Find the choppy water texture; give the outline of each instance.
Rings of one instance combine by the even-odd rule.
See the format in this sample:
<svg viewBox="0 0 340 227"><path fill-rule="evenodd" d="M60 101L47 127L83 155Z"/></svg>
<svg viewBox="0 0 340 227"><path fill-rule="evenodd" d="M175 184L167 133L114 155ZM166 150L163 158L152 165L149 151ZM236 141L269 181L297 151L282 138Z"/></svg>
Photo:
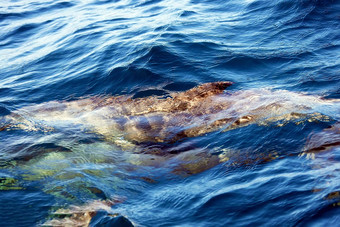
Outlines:
<svg viewBox="0 0 340 227"><path fill-rule="evenodd" d="M65 220L65 213L90 212L101 209L108 213L120 213L138 226L313 226L339 225L340 221L340 110L339 106L340 70L340 2L336 0L280 1L240 0L231 1L147 0L103 0L55 1L35 0L25 1L9 0L0 2L0 126L0 226L31 226ZM156 111L156 118L150 117L149 102L140 101L116 102L111 102L116 108L120 107L132 116L119 119L115 113L104 112L112 118L124 121L121 125L132 125L128 132L126 128L116 131L106 127L110 121L86 120L94 129L83 123L87 112L97 117L93 103L117 96L160 103L198 85L217 81L230 81L234 82L219 99L220 104L224 99L233 103L233 109L225 108L213 116L205 107L202 113L184 113L182 108L175 117ZM154 118L159 130L178 130L186 135L173 140L166 134L160 139L135 139L145 135L153 135L143 124ZM45 120L53 118L57 104L71 106L67 113L72 116L45 126ZM99 211L95 221L106 220L110 216ZM77 100L92 100L84 111ZM18 121L15 127L6 125L9 116ZM164 124L164 114L176 122ZM226 119L226 113L229 120L217 125L214 120ZM139 117L133 117L133 108L138 109ZM185 124L178 123L178 119L185 119ZM34 122L34 128L25 127ZM190 129L201 129L200 133Z"/></svg>

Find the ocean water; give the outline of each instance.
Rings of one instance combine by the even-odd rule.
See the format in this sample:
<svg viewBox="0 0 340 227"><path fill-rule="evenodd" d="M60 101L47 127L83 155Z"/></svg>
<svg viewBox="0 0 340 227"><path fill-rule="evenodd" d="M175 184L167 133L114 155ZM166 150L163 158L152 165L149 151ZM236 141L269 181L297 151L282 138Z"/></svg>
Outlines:
<svg viewBox="0 0 340 227"><path fill-rule="evenodd" d="M231 80L234 84L225 91L231 94L244 91L254 91L261 96L267 91L277 91L273 103L278 106L286 101L310 106L310 113L302 119L278 119L265 124L257 122L230 130L220 129L167 144L165 150L177 146L186 148L175 154L156 155L149 164L147 155L123 149L93 133L85 133L76 126L62 125L56 132L15 129L0 131L0 226L37 226L57 218L55 212L60 208L71 210L76 206L86 206L94 201L114 200L110 212L121 214L138 226L338 226L340 222L340 148L339 127L340 113L339 103L340 91L340 2L336 0L280 0L276 1L244 0L218 1L194 0L54 0L0 1L0 126L5 126L5 116L22 111L27 107L53 101L68 102L93 97L125 95L145 99L151 96L163 98L174 92L182 92L204 83ZM328 102L314 106L297 98L301 93ZM183 167L182 156L187 154L190 159L188 167ZM269 119L271 111L263 111ZM217 157L221 158L218 163L213 162ZM250 106L255 111L257 106Z"/></svg>

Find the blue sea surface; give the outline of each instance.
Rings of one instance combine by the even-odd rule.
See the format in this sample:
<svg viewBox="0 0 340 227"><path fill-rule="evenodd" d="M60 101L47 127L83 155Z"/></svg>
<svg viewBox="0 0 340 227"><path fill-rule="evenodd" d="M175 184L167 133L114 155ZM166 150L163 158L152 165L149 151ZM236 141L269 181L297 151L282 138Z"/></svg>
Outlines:
<svg viewBox="0 0 340 227"><path fill-rule="evenodd" d="M152 96L165 96L172 92L181 92L207 82L226 81L235 82L226 92L235 92L250 89L264 89L283 90L333 100L340 99L340 2L336 0L282 0L272 1L250 0L76 0L5 0L0 3L0 127L4 125L2 118L27 106L32 106L52 101L70 101L90 97L130 95L137 99ZM124 154L129 152L100 139L95 135L81 132L78 128L65 128L57 133L19 130L0 130L0 226L38 226L54 218L53 213L60 208L69 209L73 206L82 206L94 201L103 201L115 198L120 201L111 206L113 211L126 217L138 226L340 226L340 148L339 129L340 111L339 102L319 110L326 118L270 125L253 124L232 130L220 130L176 142L190 145L184 152L201 149L216 156L226 151L231 155L221 163L207 168L198 163L197 172L189 173L179 171L175 162L173 169L163 168L162 161L157 165L140 165L133 158L144 154L132 154L128 161ZM301 155L308 145L315 152L310 155Z"/></svg>

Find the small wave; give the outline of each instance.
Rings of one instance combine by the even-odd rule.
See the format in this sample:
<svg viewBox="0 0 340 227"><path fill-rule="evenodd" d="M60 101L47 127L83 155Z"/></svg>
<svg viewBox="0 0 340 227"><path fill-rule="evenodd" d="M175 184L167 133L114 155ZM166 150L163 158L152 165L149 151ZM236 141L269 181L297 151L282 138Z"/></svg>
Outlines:
<svg viewBox="0 0 340 227"><path fill-rule="evenodd" d="M0 105L0 117L3 116L10 114L10 110L9 110L4 106L1 104ZM0 120L0 129L2 125L1 119ZM0 95L1 93L1 88L0 90Z"/></svg>
<svg viewBox="0 0 340 227"><path fill-rule="evenodd" d="M106 76L100 81L97 80L96 84L100 87L104 84L106 84L106 90L105 88L106 93L118 93L120 89L116 89L118 84L120 86L125 85L126 88L141 87L145 87L156 82L161 82L163 78L162 76L149 70L145 68L131 67L119 67L112 70L111 71L108 76Z"/></svg>
<svg viewBox="0 0 340 227"><path fill-rule="evenodd" d="M198 15L197 14L195 11L185 10L180 14L180 17L190 17L194 15Z"/></svg>
<svg viewBox="0 0 340 227"><path fill-rule="evenodd" d="M155 4L162 2L162 0L144 0L143 2L136 6L140 7L143 7Z"/></svg>
<svg viewBox="0 0 340 227"><path fill-rule="evenodd" d="M21 9L20 8L20 7L12 12L0 13L0 22L8 20L15 20L25 18L33 17L37 15L39 15L39 16L43 13L50 13L51 11L73 7L75 4L71 2L60 2L50 5L49 3L48 6L44 6L44 4L42 4L39 8L39 4L36 4L32 3L33 8L29 7ZM34 10L27 10L25 9L30 8Z"/></svg>
<svg viewBox="0 0 340 227"><path fill-rule="evenodd" d="M11 38L12 38L12 42L5 43L7 44L5 45L10 45L19 41L24 41L20 39L26 39L30 37L31 36L36 34L38 29L42 29L42 26L48 25L51 21L49 20L50 21L45 21L41 23L35 23L25 24L20 26L12 31L8 33L3 37L2 36L3 40L5 40Z"/></svg>
<svg viewBox="0 0 340 227"><path fill-rule="evenodd" d="M71 150L65 147L57 145L53 143L44 143L36 144L26 143L22 143L20 144L16 144L8 146L6 152L5 151L6 155L3 160L7 162L13 161L13 160L17 162L25 162L29 161L34 158L45 155L51 152L71 152Z"/></svg>

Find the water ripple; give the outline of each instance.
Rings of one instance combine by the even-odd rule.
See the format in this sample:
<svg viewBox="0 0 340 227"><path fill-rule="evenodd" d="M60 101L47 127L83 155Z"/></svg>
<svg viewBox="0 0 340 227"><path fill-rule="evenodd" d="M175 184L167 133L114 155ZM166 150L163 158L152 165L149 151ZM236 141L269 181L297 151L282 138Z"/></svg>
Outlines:
<svg viewBox="0 0 340 227"><path fill-rule="evenodd" d="M141 226L206 226L285 225L290 226L321 225L337 225L339 221L339 147L321 143L337 137L336 131L328 132L339 120L338 103L312 109L327 115L328 120L278 121L273 124L255 124L229 131L222 130L179 141L173 144L143 144L149 152L141 153L121 149L93 132L75 124L60 125L53 131L33 131L5 130L7 123L3 117L21 110L26 106L33 106L51 101L63 103L70 100L127 95L135 99L151 96L164 99L175 91L184 91L203 83L215 81L234 81L233 85L225 91L225 96L240 91L255 89L259 91L282 91L278 103L287 101L292 93L307 93L323 100L339 98L340 76L340 43L339 2L332 0L295 1L283 0L270 2L261 0L200 1L152 0L135 1L131 0L59 0L55 1L31 0L23 2L13 0L0 2L0 141L0 224L5 223L9 226L32 226L43 222L53 211L63 206L66 210L75 204L87 205L90 200L103 200L121 196L122 202L111 207ZM317 147L323 151L307 155L311 138L321 138ZM217 164L212 162L217 156L223 160ZM249 110L258 111L253 105Z"/></svg>

